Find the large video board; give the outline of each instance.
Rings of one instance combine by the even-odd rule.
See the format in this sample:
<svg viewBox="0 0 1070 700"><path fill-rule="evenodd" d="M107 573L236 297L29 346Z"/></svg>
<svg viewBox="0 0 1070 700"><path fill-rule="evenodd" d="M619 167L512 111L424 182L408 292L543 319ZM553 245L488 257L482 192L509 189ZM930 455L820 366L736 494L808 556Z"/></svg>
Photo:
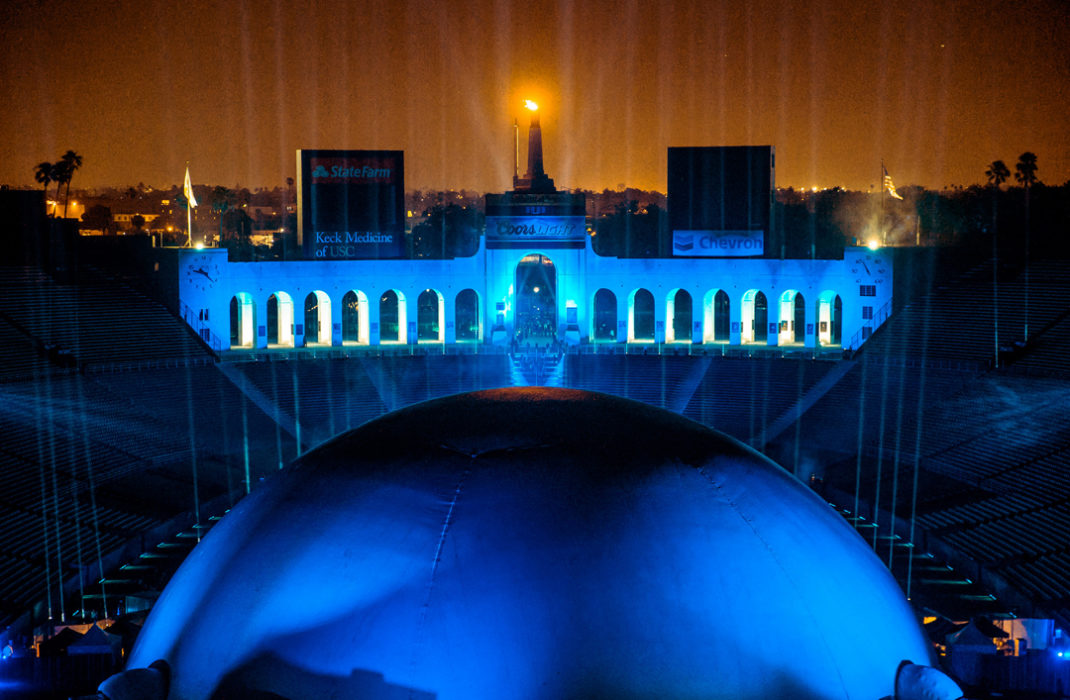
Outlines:
<svg viewBox="0 0 1070 700"><path fill-rule="evenodd" d="M765 256L771 227L774 180L774 155L772 146L735 146L731 147L688 147L668 149L668 193L669 219L673 238L672 255L680 257L724 257Z"/></svg>
<svg viewBox="0 0 1070 700"><path fill-rule="evenodd" d="M305 258L324 260L401 258L405 256L403 151L385 150L306 150L297 151L298 192L298 236Z"/></svg>

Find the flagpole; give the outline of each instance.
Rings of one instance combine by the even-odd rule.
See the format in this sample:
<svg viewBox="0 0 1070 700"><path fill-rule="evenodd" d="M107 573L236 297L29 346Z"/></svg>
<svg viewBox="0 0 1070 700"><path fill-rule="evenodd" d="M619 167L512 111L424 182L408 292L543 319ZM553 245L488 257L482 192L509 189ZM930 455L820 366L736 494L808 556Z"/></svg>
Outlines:
<svg viewBox="0 0 1070 700"><path fill-rule="evenodd" d="M183 186L183 196L186 201L187 215L187 248L192 248L192 210L197 204L192 185L189 172L189 160L187 164Z"/></svg>
<svg viewBox="0 0 1070 700"><path fill-rule="evenodd" d="M191 221L192 205L190 201L189 192L183 192L186 199L187 219L187 248L192 248L191 227ZM184 190L191 189L189 175L189 161L187 161L187 165L184 186Z"/></svg>
<svg viewBox="0 0 1070 700"><path fill-rule="evenodd" d="M881 193L880 205L879 226L880 237L882 246L886 245L886 234L884 224L884 198L886 186L885 175L886 171L883 160L881 159L880 194Z"/></svg>

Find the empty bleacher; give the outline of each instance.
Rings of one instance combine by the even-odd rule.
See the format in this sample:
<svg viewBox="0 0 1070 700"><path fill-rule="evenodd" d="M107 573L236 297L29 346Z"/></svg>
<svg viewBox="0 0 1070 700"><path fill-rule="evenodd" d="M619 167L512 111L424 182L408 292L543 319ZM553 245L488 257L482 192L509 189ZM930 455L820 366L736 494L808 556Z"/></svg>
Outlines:
<svg viewBox="0 0 1070 700"><path fill-rule="evenodd" d="M708 364L709 360L684 356L660 355L567 355L563 376L563 385L572 388L613 394L661 407L671 407L682 402L685 406L689 388L688 376L692 369Z"/></svg>
<svg viewBox="0 0 1070 700"><path fill-rule="evenodd" d="M238 383L246 379L252 387L248 392L262 398L272 416L278 418L294 436L300 427L302 444L307 448L391 410L432 398L468 391L509 385L508 358L504 355L430 355L407 355L361 356L310 361L284 360L237 363L224 368L225 372L234 374Z"/></svg>
<svg viewBox="0 0 1070 700"><path fill-rule="evenodd" d="M1 270L0 338L12 360L0 374L0 624L23 613L44 596L46 571L73 573L100 549L114 551L209 499L234 498L321 441L394 409L443 395L516 383L515 366L505 353L440 354L423 348L319 357L298 351L236 356L218 364L193 333L164 308L120 284L93 276L79 283L60 283L31 268ZM1029 280L1031 343L995 370L991 267L979 266L898 312L849 360L671 354L567 353L554 371L562 386L611 393L668 408L763 449L790 469L890 510L896 492L895 513L904 519L916 515L917 537L950 544L973 568L998 574L1049 613L1068 621L1070 513L1070 409L1064 371L1070 270L1058 263L1035 265ZM1024 324L1025 277L1015 271L1002 270L999 285L1000 337L1013 341L1016 324ZM897 541L866 531L885 548ZM919 492L912 493L915 462Z"/></svg>
<svg viewBox="0 0 1070 700"><path fill-rule="evenodd" d="M775 436L767 433L767 428L803 400L818 381L837 366L836 362L775 358L713 358L684 411L684 415L729 434L760 449Z"/></svg>
<svg viewBox="0 0 1070 700"><path fill-rule="evenodd" d="M1034 337L1027 352L1013 364L1014 371L1032 375L1052 376L1065 378L1070 377L1070 308L1064 316Z"/></svg>
<svg viewBox="0 0 1070 700"><path fill-rule="evenodd" d="M867 514L879 502L881 537L870 531L875 547L889 541L893 488L899 497L894 507L901 526L915 515L916 541L948 544L970 571L992 575L1030 599L1022 613L1052 615L1066 625L1070 583L1062 567L1070 540L1070 421L1070 396L1065 382L1070 334L1070 265L1058 261L1033 264L1027 280L1023 270L1002 269L995 284L989 262L939 287L895 314L852 359L853 366L806 411L792 433L783 433L769 451L782 455L802 451L816 461L820 479L849 499L857 492ZM1015 345L1024 335L1028 291L1030 343ZM997 311L1001 354L999 366L995 364ZM915 464L919 466L917 493L912 492Z"/></svg>
<svg viewBox="0 0 1070 700"><path fill-rule="evenodd" d="M45 375L37 381L0 383L0 555L33 566L37 577L3 573L0 583L9 594L0 596L0 620L9 621L28 610L27 601L39 600L46 589L46 570L63 571L65 578L97 561L97 552L110 553L182 513L191 511L194 503L244 491L243 447L250 447L252 480L276 469L274 423L246 399L214 365L106 373ZM246 414L243 422L250 430L272 435L271 441L255 439L242 445L243 402ZM199 432L189 432L190 418ZM292 442L283 448L294 454Z"/></svg>
<svg viewBox="0 0 1070 700"><path fill-rule="evenodd" d="M175 317L160 304L116 280L86 270L78 283L61 283L35 268L1 267L0 272L0 297L3 301L0 316L56 357L67 358L78 366L160 362L174 358L210 358L210 354L187 326L175 322Z"/></svg>
<svg viewBox="0 0 1070 700"><path fill-rule="evenodd" d="M1062 261L1042 261L1031 264L1028 274L1023 270L1002 270L994 282L990 262L977 266L964 275L938 287L928 294L908 305L889 319L867 343L865 351L874 354L893 355L955 366L975 366L982 369L994 364L997 347L1010 347L1024 339L1027 319L1032 338L1062 319L1070 308L1070 264Z"/></svg>
<svg viewBox="0 0 1070 700"><path fill-rule="evenodd" d="M46 349L35 344L32 337L24 333L0 315L0 382L30 380L40 376L47 372L55 372L59 367L49 360Z"/></svg>

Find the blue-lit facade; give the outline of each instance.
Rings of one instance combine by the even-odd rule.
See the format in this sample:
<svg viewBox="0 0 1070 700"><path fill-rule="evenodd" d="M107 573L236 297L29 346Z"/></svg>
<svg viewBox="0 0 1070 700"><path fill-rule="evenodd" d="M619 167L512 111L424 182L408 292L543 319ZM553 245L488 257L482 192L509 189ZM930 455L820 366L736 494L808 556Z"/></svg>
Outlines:
<svg viewBox="0 0 1070 700"><path fill-rule="evenodd" d="M474 256L449 260L298 261L249 263L228 262L226 250L180 250L179 255L179 294L187 320L219 349L248 349L425 343L509 344L517 328L517 267L527 255L542 255L553 267L556 286L557 339L569 343L657 343L856 348L887 317L892 295L892 263L884 253L863 248L846 248L843 260L783 260L764 258L686 258L626 259L598 256L592 249L590 236L584 236L583 248L537 246L487 249L485 237ZM476 328L458 334L458 295L463 302L476 298ZM652 298L653 334L638 332L645 299ZM596 295L612 327L612 332L595 332ZM680 337L678 320L689 302L689 332ZM305 310L315 300L315 328L308 328ZM718 322L723 328L726 315L728 334L717 337ZM766 321L760 326L764 296Z"/></svg>

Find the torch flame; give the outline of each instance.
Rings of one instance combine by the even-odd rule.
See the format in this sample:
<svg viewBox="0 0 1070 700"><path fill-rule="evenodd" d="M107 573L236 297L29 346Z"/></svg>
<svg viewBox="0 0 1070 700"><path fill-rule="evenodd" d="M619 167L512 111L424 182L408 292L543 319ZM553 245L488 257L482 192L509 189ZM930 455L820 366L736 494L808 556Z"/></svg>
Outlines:
<svg viewBox="0 0 1070 700"><path fill-rule="evenodd" d="M534 101L530 100L525 100L525 107L529 110L533 111L537 111L538 105Z"/></svg>

